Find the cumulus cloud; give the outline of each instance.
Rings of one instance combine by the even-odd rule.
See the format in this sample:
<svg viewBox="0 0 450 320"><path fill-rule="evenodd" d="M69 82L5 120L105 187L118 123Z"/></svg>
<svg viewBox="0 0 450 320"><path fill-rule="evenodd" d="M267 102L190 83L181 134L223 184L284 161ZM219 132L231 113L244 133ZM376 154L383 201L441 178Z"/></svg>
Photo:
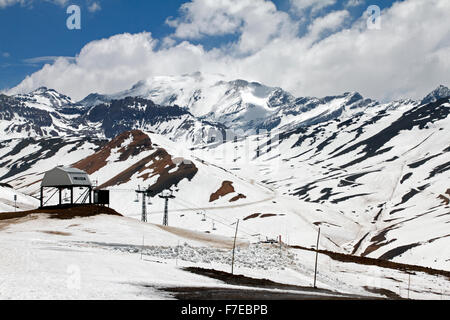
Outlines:
<svg viewBox="0 0 450 320"><path fill-rule="evenodd" d="M193 1L183 4L180 10L181 16L176 19L168 18L166 23L176 29L172 37L184 39L198 39L208 36L219 36L233 34L240 34L240 40L238 44L234 49L244 52L254 51L259 49L275 38L286 37L295 34L298 28L297 24L293 22L287 13L278 11L273 2L264 0L193 0Z"/></svg>
<svg viewBox="0 0 450 320"><path fill-rule="evenodd" d="M175 37L161 41L153 38L150 33L122 34L87 44L74 59L59 58L28 77L8 93L26 92L43 85L50 87L79 99L92 92L112 93L126 89L141 80L160 75L176 75L200 71L206 73L222 73L231 78L242 78L284 88L299 96L321 96L359 90L365 96L382 100L404 97L421 98L439 84L448 84L450 69L450 27L448 23L448 13L450 9L450 0L408 0L397 3L382 12L381 30L369 30L366 23L367 17L362 17L351 25L344 28L347 14L345 10L314 19L305 35L297 36L294 31L296 26L294 22L286 19L284 27L290 32L279 32L279 20L285 13L278 11L268 3L254 20L243 13L236 15L241 22L238 32L238 39L230 46L207 49L191 42L192 37L182 38L180 33ZM182 16L174 25L174 35L183 28L191 29L191 36L207 37L207 28L197 21L207 21L206 16L199 19ZM257 25L266 23L271 27L261 33L268 36L254 42L249 36L258 34ZM215 32L233 32L226 28ZM237 12L230 9L226 13L233 15Z"/></svg>
<svg viewBox="0 0 450 320"><path fill-rule="evenodd" d="M340 11L336 11L329 14L325 16L316 19L308 26L308 30L311 36L315 39L321 36L325 32L330 32L338 30L350 16L349 12L346 10L342 10Z"/></svg>
<svg viewBox="0 0 450 320"><path fill-rule="evenodd" d="M296 10L298 13L302 13L307 10L310 10L312 14L316 14L319 11L329 6L333 5L338 1L336 0L290 0L294 10Z"/></svg>
<svg viewBox="0 0 450 320"><path fill-rule="evenodd" d="M345 5L347 7L356 7L364 4L366 2L363 0L348 0Z"/></svg>

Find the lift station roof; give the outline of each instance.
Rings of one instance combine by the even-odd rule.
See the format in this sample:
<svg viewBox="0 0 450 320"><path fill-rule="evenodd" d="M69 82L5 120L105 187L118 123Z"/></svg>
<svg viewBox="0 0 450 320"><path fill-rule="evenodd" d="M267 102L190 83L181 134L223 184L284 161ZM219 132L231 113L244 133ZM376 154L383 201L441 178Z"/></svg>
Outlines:
<svg viewBox="0 0 450 320"><path fill-rule="evenodd" d="M45 173L41 186L44 187L87 187L92 186L92 184L87 173L81 170L75 168L69 167L63 167L59 166Z"/></svg>

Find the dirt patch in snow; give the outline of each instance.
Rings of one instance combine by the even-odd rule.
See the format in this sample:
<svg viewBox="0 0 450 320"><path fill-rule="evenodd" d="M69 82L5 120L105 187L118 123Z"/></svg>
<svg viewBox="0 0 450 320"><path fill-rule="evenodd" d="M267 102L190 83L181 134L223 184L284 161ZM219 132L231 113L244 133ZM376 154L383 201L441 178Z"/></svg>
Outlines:
<svg viewBox="0 0 450 320"><path fill-rule="evenodd" d="M311 287L305 287L293 285L278 283L271 280L265 279L261 279L248 277L243 275L238 275L212 269L207 269L196 267L187 267L182 269L184 270L198 275L204 276L225 282L227 284L243 286L252 286L262 288L274 289L297 290L308 291L312 292L333 293L332 291L324 289L315 289Z"/></svg>
<svg viewBox="0 0 450 320"><path fill-rule="evenodd" d="M211 194L209 202L211 202L210 203L215 201L222 197L235 192L235 190L233 186L233 182L229 181L223 181L222 185L217 191L212 194Z"/></svg>
<svg viewBox="0 0 450 320"><path fill-rule="evenodd" d="M35 216L22 216L17 218L7 219L2 220L2 213L0 213L0 230L2 230L16 223L29 221L37 219L37 217Z"/></svg>
<svg viewBox="0 0 450 320"><path fill-rule="evenodd" d="M396 239L393 239L389 241L387 241L386 236L386 234L390 231L397 229L397 227L393 226L392 226L382 230L375 236L370 240L372 243L365 250L361 255L366 256L384 246L396 241Z"/></svg>
<svg viewBox="0 0 450 320"><path fill-rule="evenodd" d="M177 166L173 161L171 155L164 149L161 148L156 150L153 154L143 159L117 175L99 187L101 189L126 183L130 181L135 174L142 174L137 176L145 181L158 175L157 182L150 186L150 196L153 197L165 190L177 185L181 180L186 179L191 180L197 174L198 169L193 162L185 161L179 161ZM177 169L174 172L173 169Z"/></svg>
<svg viewBox="0 0 450 320"><path fill-rule="evenodd" d="M280 216L285 216L285 214L278 214L268 213L264 214L260 213L255 213L243 219L245 221L252 219L258 218L258 217L262 219L265 218L275 217Z"/></svg>
<svg viewBox="0 0 450 320"><path fill-rule="evenodd" d="M261 215L260 213L257 213L250 215L244 218L243 221L245 221L259 217Z"/></svg>
<svg viewBox="0 0 450 320"><path fill-rule="evenodd" d="M229 202L235 202L241 199L245 199L247 198L246 196L242 194L238 194L238 195L232 198Z"/></svg>
<svg viewBox="0 0 450 320"><path fill-rule="evenodd" d="M105 214L105 215L122 216L111 208L99 206L91 205L81 205L79 206L69 207L67 206L59 208L53 207L46 208L20 212L0 213L0 221L7 220L24 218L34 214L49 214L51 219L57 219L66 220L75 218L80 217L88 217Z"/></svg>
<svg viewBox="0 0 450 320"><path fill-rule="evenodd" d="M43 233L51 235L66 236L70 236L73 234L64 232L52 231L40 231Z"/></svg>
<svg viewBox="0 0 450 320"><path fill-rule="evenodd" d="M389 298L390 299L399 300L403 300L403 298L394 292L383 288L379 288L364 286L363 288L367 291L371 293L373 293L385 296Z"/></svg>
<svg viewBox="0 0 450 320"><path fill-rule="evenodd" d="M449 205L450 203L450 199L443 195L441 195L437 197L439 198L437 199L441 199L445 205Z"/></svg>
<svg viewBox="0 0 450 320"><path fill-rule="evenodd" d="M398 270L405 272L422 272L431 275L437 275L444 276L450 279L450 271L435 269L421 266L399 263L387 260L371 258L360 256L338 253L326 250L318 250L319 254L323 254L328 256L334 260L339 261L346 263L354 263L364 265L369 265ZM298 246L289 246L295 249L310 251L315 252L317 251L314 249Z"/></svg>
<svg viewBox="0 0 450 320"><path fill-rule="evenodd" d="M150 138L146 134L139 130L134 130L125 132L116 137L94 154L74 164L73 167L77 168L91 174L99 170L107 165L107 160L111 155L113 149L121 148L116 152L120 154L119 161L127 161L131 156L135 156L144 151L153 150L153 147ZM131 143L122 147L123 143L131 137L132 139Z"/></svg>

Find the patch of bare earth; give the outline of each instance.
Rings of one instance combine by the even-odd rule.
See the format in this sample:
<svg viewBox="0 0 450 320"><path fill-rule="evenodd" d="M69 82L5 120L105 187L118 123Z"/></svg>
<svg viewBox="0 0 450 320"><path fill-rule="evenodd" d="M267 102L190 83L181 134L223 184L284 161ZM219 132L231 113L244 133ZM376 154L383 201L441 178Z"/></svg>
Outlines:
<svg viewBox="0 0 450 320"><path fill-rule="evenodd" d="M450 204L450 199L443 195L439 195L438 198L438 199L442 200L443 204L448 205ZM449 191L448 189L447 191Z"/></svg>
<svg viewBox="0 0 450 320"><path fill-rule="evenodd" d="M369 265L398 270L405 272L422 272L431 275L437 275L444 276L450 279L450 271L435 269L421 266L405 264L382 259L378 259L361 256L352 255L348 254L338 253L326 250L318 250L319 254L323 254L328 256L334 260L346 263L354 263L364 265ZM300 246L289 246L295 249L317 252L315 249L308 248Z"/></svg>
<svg viewBox="0 0 450 320"><path fill-rule="evenodd" d="M364 256L364 257L377 250L384 246L396 241L396 239L392 239L391 241L387 241L386 236L388 232L393 230L397 228L393 226L391 226L381 231L375 236L371 239L372 244L369 245L361 255Z"/></svg>
<svg viewBox="0 0 450 320"><path fill-rule="evenodd" d="M11 225L18 223L22 223L33 220L37 219L37 217L35 216L26 216L26 215L15 217L17 218L3 219L2 218L3 213L0 213L0 230L4 230L5 229Z"/></svg>
<svg viewBox="0 0 450 320"><path fill-rule="evenodd" d="M243 219L244 221L252 219L258 218L258 217L262 219L265 218L275 217L280 216L286 216L283 214L278 214L268 213L264 214L260 213L256 213L251 215Z"/></svg>
<svg viewBox="0 0 450 320"><path fill-rule="evenodd" d="M51 235L64 236L70 236L73 234L64 232L52 231L40 231L43 233Z"/></svg>
<svg viewBox="0 0 450 320"><path fill-rule="evenodd" d="M403 298L394 292L383 288L379 288L364 286L364 289L369 292L372 293L385 296L389 298L390 299L398 300L402 300Z"/></svg>
<svg viewBox="0 0 450 320"><path fill-rule="evenodd" d="M210 203L215 201L222 197L235 192L235 190L233 186L233 182L229 181L223 181L222 185L217 191L212 194L211 194L209 202L211 202Z"/></svg>
<svg viewBox="0 0 450 320"><path fill-rule="evenodd" d="M74 164L73 167L77 168L91 174L99 170L107 165L107 160L111 155L113 150L120 148L119 150L113 152L120 153L119 161L126 161L130 156L135 156L144 151L153 150L153 147L150 138L146 134L139 130L133 130L131 131L127 131L121 134L112 140L106 145L94 154ZM125 141L131 137L133 141L127 145L122 147Z"/></svg>
<svg viewBox="0 0 450 320"><path fill-rule="evenodd" d="M122 216L111 208L99 206L91 205L80 205L82 206L68 207L63 207L59 208L53 207L20 212L0 213L0 221L5 221L14 219L18 219L28 217L34 214L50 214L49 219L56 219L67 220L79 217L90 217L99 215L103 215Z"/></svg>
<svg viewBox="0 0 450 320"><path fill-rule="evenodd" d="M177 166L169 153L165 149L159 148L154 153L138 162L114 177L99 187L100 188L105 188L129 182L136 173L142 174L138 177L145 181L156 176L158 177L156 183L150 186L150 196L155 196L165 190L177 185L181 181L184 179L191 181L193 177L197 174L198 169L193 162L185 161L180 161ZM171 173L173 169L177 169Z"/></svg>
<svg viewBox="0 0 450 320"><path fill-rule="evenodd" d="M246 196L242 194L238 194L238 195L232 198L232 200L231 198L229 202L235 202L241 199L245 199L247 198Z"/></svg>

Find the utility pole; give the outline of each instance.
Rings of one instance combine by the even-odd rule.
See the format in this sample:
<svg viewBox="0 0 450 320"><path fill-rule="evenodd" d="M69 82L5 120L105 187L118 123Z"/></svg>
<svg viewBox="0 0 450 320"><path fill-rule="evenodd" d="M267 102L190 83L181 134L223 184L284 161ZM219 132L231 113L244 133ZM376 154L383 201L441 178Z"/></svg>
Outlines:
<svg viewBox="0 0 450 320"><path fill-rule="evenodd" d="M161 195L159 195L160 198L165 199L165 206L163 222L163 226L168 226L168 205L169 199L174 199L175 197L173 194L172 190L167 190Z"/></svg>
<svg viewBox="0 0 450 320"><path fill-rule="evenodd" d="M411 278L411 274L409 274L408 283L408 301L410 298L410 288Z"/></svg>
<svg viewBox="0 0 450 320"><path fill-rule="evenodd" d="M234 263L235 251L236 241L238 229L239 224L239 220L237 220L235 235L234 240L232 256L232 268L231 273L234 274Z"/></svg>
<svg viewBox="0 0 450 320"><path fill-rule="evenodd" d="M320 232L320 228L319 228L317 241L316 250L315 268L314 281L314 288L317 288L316 284L317 274L318 259L319 249Z"/></svg>

